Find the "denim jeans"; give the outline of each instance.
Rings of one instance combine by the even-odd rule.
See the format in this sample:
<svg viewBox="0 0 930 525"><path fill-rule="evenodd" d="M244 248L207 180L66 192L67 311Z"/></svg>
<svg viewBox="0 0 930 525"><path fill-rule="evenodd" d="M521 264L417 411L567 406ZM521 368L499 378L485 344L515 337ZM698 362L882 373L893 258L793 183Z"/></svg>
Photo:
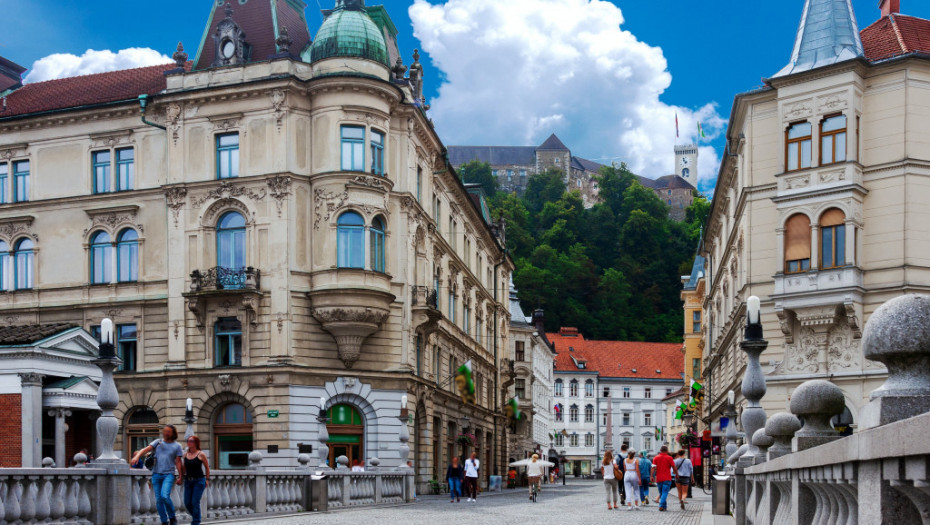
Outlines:
<svg viewBox="0 0 930 525"><path fill-rule="evenodd" d="M659 504L660 508L667 508L667 498L673 482L670 481L657 482L658 489L660 493L660 502Z"/></svg>
<svg viewBox="0 0 930 525"><path fill-rule="evenodd" d="M649 485L648 476L645 476L641 479L645 480L641 484L640 489L641 501L645 502L649 502Z"/></svg>
<svg viewBox="0 0 930 525"><path fill-rule="evenodd" d="M171 499L171 492L176 480L175 474L162 474L154 473L152 476L152 484L156 500L156 506L161 523L167 523L176 518L175 508Z"/></svg>
<svg viewBox="0 0 930 525"><path fill-rule="evenodd" d="M200 525L201 521L201 500L206 487L206 479L204 478L190 480L186 479L184 482L184 506L190 514L192 519L191 525Z"/></svg>
<svg viewBox="0 0 930 525"><path fill-rule="evenodd" d="M454 500L461 497L462 489L462 480L458 478L449 478L449 487L450 499Z"/></svg>

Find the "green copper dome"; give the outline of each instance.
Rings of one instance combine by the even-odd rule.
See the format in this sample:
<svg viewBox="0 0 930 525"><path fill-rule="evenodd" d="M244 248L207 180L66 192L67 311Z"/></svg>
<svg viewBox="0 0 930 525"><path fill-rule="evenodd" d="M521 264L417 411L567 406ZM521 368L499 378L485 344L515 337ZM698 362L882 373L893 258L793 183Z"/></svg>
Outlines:
<svg viewBox="0 0 930 525"><path fill-rule="evenodd" d="M334 10L327 15L316 36L309 50L309 63L329 58L340 57L369 59L390 67L387 49L383 34L364 9L364 1L338 0ZM305 52L304 61L308 58Z"/></svg>

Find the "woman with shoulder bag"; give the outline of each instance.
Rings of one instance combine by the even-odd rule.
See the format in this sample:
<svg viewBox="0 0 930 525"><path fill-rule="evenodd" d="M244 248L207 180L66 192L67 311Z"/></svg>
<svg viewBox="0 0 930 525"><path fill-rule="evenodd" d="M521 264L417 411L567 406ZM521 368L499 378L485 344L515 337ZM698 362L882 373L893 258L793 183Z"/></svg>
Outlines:
<svg viewBox="0 0 930 525"><path fill-rule="evenodd" d="M607 497L608 510L612 510L617 509L618 491L618 481L621 477L613 456L612 452L608 450L604 455L601 468Z"/></svg>
<svg viewBox="0 0 930 525"><path fill-rule="evenodd" d="M162 429L162 438L154 440L151 444L136 453L131 462L135 463L148 454L153 453L151 458L146 458L145 464L152 472L152 485L156 500L156 507L162 525L176 525L177 521L175 508L171 498L171 491L176 479L176 472L183 472L181 458L183 451L181 445L177 443L178 434L175 426L169 424Z"/></svg>

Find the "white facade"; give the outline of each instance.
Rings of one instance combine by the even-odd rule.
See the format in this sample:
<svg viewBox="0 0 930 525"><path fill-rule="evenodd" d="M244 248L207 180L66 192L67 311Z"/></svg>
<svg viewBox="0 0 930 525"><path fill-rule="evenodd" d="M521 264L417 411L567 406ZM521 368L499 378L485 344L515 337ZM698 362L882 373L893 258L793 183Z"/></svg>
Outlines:
<svg viewBox="0 0 930 525"><path fill-rule="evenodd" d="M565 372L556 370L553 391L553 404L560 409L554 411L554 447L560 454L564 451L566 457L572 464L567 474L586 475L592 473L592 467L598 459L598 451L602 449L597 438L602 432L603 424L598 407L599 403L597 398L599 385L597 372Z"/></svg>

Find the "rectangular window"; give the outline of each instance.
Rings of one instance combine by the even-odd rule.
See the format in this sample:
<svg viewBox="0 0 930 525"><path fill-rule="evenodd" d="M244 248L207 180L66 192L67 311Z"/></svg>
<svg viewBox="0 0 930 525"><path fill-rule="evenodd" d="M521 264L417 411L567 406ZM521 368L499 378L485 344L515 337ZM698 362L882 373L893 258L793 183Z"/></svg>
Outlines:
<svg viewBox="0 0 930 525"><path fill-rule="evenodd" d="M470 325L471 309L468 305L464 306L463 319L463 329L466 334L470 336Z"/></svg>
<svg viewBox="0 0 930 525"><path fill-rule="evenodd" d="M242 340L241 323L235 318L220 318L215 325L215 366L221 367L226 366L241 366L242 362Z"/></svg>
<svg viewBox="0 0 930 525"><path fill-rule="evenodd" d="M125 191L134 189L134 152L133 148L116 149L117 173L117 191Z"/></svg>
<svg viewBox="0 0 930 525"><path fill-rule="evenodd" d="M585 397L594 397L594 386L593 382L590 382L590 381L585 383Z"/></svg>
<svg viewBox="0 0 930 525"><path fill-rule="evenodd" d="M110 192L111 166L111 155L109 150L92 153L93 185L93 193L97 194Z"/></svg>
<svg viewBox="0 0 930 525"><path fill-rule="evenodd" d="M555 435L554 443L555 442L555 447L560 447L564 446L564 436L560 433L559 433Z"/></svg>
<svg viewBox="0 0 930 525"><path fill-rule="evenodd" d="M557 381L554 385L554 396L563 396L563 382L559 381Z"/></svg>
<svg viewBox="0 0 930 525"><path fill-rule="evenodd" d="M696 380L701 377L701 358L692 358L692 377Z"/></svg>
<svg viewBox="0 0 930 525"><path fill-rule="evenodd" d="M515 341L515 361L525 361L525 343L522 341Z"/></svg>
<svg viewBox="0 0 930 525"><path fill-rule="evenodd" d="M570 422L578 422L579 418L579 414L578 407L573 405L569 408L570 414Z"/></svg>
<svg viewBox="0 0 930 525"><path fill-rule="evenodd" d="M526 390L525 379L517 378L519 379L515 379L515 395L520 399L526 399Z"/></svg>
<svg viewBox="0 0 930 525"><path fill-rule="evenodd" d="M644 436L644 449L648 451L652 449L652 437L650 436Z"/></svg>
<svg viewBox="0 0 930 525"><path fill-rule="evenodd" d="M342 126L341 131L341 167L343 171L364 171L364 154L365 128L357 126Z"/></svg>
<svg viewBox="0 0 930 525"><path fill-rule="evenodd" d="M527 172L525 169L521 169L520 172L520 180L521 184L526 184Z"/></svg>
<svg viewBox="0 0 930 525"><path fill-rule="evenodd" d="M371 165L370 170L373 175L384 176L384 134L380 132L372 130L371 135L370 154L371 152Z"/></svg>
<svg viewBox="0 0 930 525"><path fill-rule="evenodd" d="M576 381L572 380L570 384L570 389L569 396L573 397L577 397L578 395L578 385Z"/></svg>
<svg viewBox="0 0 930 525"><path fill-rule="evenodd" d="M608 424L608 418L607 414L603 414L602 417L602 421L601 425L606 427Z"/></svg>
<svg viewBox="0 0 930 525"><path fill-rule="evenodd" d="M809 168L811 164L812 127L809 122L802 122L791 125L786 132L787 136L786 149L786 171L790 171Z"/></svg>
<svg viewBox="0 0 930 525"><path fill-rule="evenodd" d="M645 412L643 422L644 420L644 426L652 426L652 413L648 412Z"/></svg>
<svg viewBox="0 0 930 525"><path fill-rule="evenodd" d="M585 437L585 446L588 447L593 447L594 445L594 436L591 434L586 434Z"/></svg>
<svg viewBox="0 0 930 525"><path fill-rule="evenodd" d="M827 118L821 122L821 127L820 131L821 139L820 164L825 165L842 162L846 160L847 137L847 120L845 115L837 115Z"/></svg>
<svg viewBox="0 0 930 525"><path fill-rule="evenodd" d="M120 371L135 371L137 368L137 328L135 324L123 324L117 326L116 342L117 344L117 355L122 361L119 367Z"/></svg>
<svg viewBox="0 0 930 525"><path fill-rule="evenodd" d="M508 182L512 182L513 178L513 174L514 174L513 170L507 170L507 180Z"/></svg>
<svg viewBox="0 0 930 525"><path fill-rule="evenodd" d="M701 333L701 311L693 311L692 316L692 333Z"/></svg>
<svg viewBox="0 0 930 525"><path fill-rule="evenodd" d="M650 387L646 387L644 390L644 398L646 398L648 399L652 397L652 390Z"/></svg>
<svg viewBox="0 0 930 525"><path fill-rule="evenodd" d="M631 392L630 387L623 387L622 396L624 398L630 398L631 396Z"/></svg>
<svg viewBox="0 0 930 525"><path fill-rule="evenodd" d="M217 171L217 179L225 179L239 177L239 133L230 133L228 134L221 134L216 136L216 147L217 157L216 161Z"/></svg>
<svg viewBox="0 0 930 525"><path fill-rule="evenodd" d="M416 346L416 372L417 376L422 376L422 340L420 335L417 335L415 340Z"/></svg>
<svg viewBox="0 0 930 525"><path fill-rule="evenodd" d="M824 227L821 228L821 239L822 269L827 269L840 267L845 265L845 225L836 225L838 226Z"/></svg>
<svg viewBox="0 0 930 525"><path fill-rule="evenodd" d="M440 219L441 211L441 200L436 196L434 203L433 211L434 219L438 225Z"/></svg>
<svg viewBox="0 0 930 525"><path fill-rule="evenodd" d="M666 397L671 395L674 389L668 388L666 390Z"/></svg>
<svg viewBox="0 0 930 525"><path fill-rule="evenodd" d="M785 225L785 269L786 273L797 273L809 271L810 267L811 245L811 226L809 218L805 215L800 213L789 218Z"/></svg>
<svg viewBox="0 0 930 525"><path fill-rule="evenodd" d="M13 190L14 202L25 202L29 200L29 196L30 160L17 161L13 163Z"/></svg>
<svg viewBox="0 0 930 525"><path fill-rule="evenodd" d="M589 405L585 408L585 422L593 422L594 420L594 410L593 406Z"/></svg>
<svg viewBox="0 0 930 525"><path fill-rule="evenodd" d="M422 182L423 174L422 167L417 166L416 193L416 198L418 202L422 202Z"/></svg>
<svg viewBox="0 0 930 525"><path fill-rule="evenodd" d="M7 192L7 188L9 176L9 163L0 163L0 204L7 203L8 201Z"/></svg>
<svg viewBox="0 0 930 525"><path fill-rule="evenodd" d="M605 398L609 398L610 396L610 391L609 387L604 387L603 390L603 397Z"/></svg>
<svg viewBox="0 0 930 525"><path fill-rule="evenodd" d="M630 426L631 422L631 414L629 413L623 413L622 418L622 425L625 426Z"/></svg>
<svg viewBox="0 0 930 525"><path fill-rule="evenodd" d="M579 443L577 434L572 434L570 437L570 447L578 447L578 443Z"/></svg>

